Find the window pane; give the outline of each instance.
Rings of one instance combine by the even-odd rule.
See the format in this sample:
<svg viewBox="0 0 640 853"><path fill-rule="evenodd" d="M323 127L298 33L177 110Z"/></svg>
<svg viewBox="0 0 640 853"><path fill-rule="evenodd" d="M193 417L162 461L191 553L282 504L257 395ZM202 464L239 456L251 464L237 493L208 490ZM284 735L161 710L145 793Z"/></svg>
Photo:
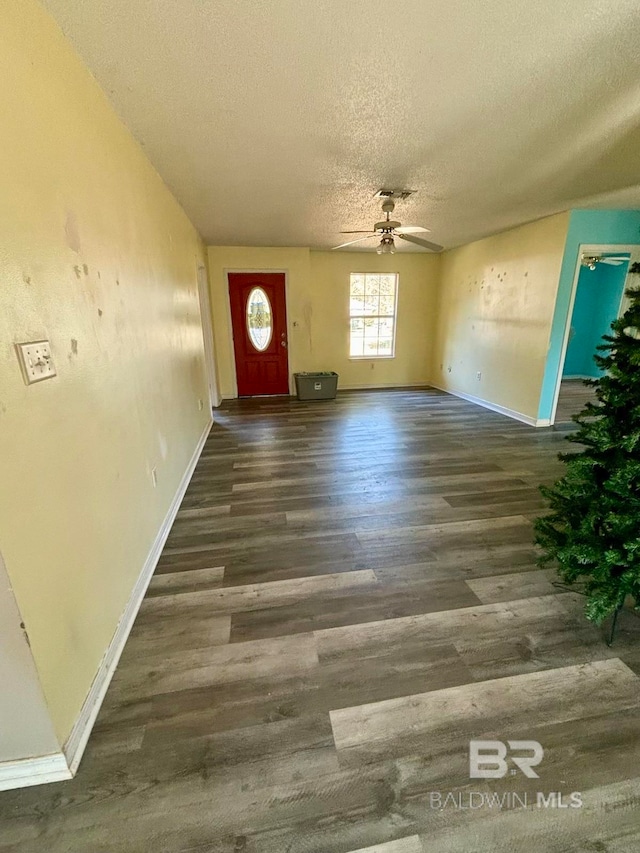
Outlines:
<svg viewBox="0 0 640 853"><path fill-rule="evenodd" d="M268 297L262 288L254 287L251 291L247 300L246 313L247 328L250 339L255 349L261 352L267 348L271 340L272 334L272 323L271 306Z"/></svg>
<svg viewBox="0 0 640 853"><path fill-rule="evenodd" d="M393 337L393 319L389 318L381 318L379 321L379 333L381 337L386 337L390 339Z"/></svg>
<svg viewBox="0 0 640 853"><path fill-rule="evenodd" d="M352 334L350 344L350 357L356 357L364 355L364 338L359 336L353 336Z"/></svg>
<svg viewBox="0 0 640 853"><path fill-rule="evenodd" d="M378 297L367 294L364 299L363 306L364 310L363 313L370 315L377 315L379 312L379 308Z"/></svg>
<svg viewBox="0 0 640 853"><path fill-rule="evenodd" d="M363 335L364 331L364 319L351 319L351 331L352 335Z"/></svg>
<svg viewBox="0 0 640 853"><path fill-rule="evenodd" d="M367 275L365 281L365 291L367 295L373 296L377 297L380 292L380 276L376 275Z"/></svg>
<svg viewBox="0 0 640 853"><path fill-rule="evenodd" d="M362 296L364 293L364 275L352 274L351 279L351 296Z"/></svg>
<svg viewBox="0 0 640 853"><path fill-rule="evenodd" d="M379 355L391 355L392 351L392 338L380 338L378 342Z"/></svg>
<svg viewBox="0 0 640 853"><path fill-rule="evenodd" d="M380 276L379 293L394 296L395 294L396 277L394 273L394 275L384 275Z"/></svg>
<svg viewBox="0 0 640 853"><path fill-rule="evenodd" d="M382 315L393 315L395 306L395 299L393 295L381 295L379 303L379 313Z"/></svg>
<svg viewBox="0 0 640 853"><path fill-rule="evenodd" d="M378 319L368 318L364 320L364 334L367 339L373 338L377 338L379 333L378 328Z"/></svg>

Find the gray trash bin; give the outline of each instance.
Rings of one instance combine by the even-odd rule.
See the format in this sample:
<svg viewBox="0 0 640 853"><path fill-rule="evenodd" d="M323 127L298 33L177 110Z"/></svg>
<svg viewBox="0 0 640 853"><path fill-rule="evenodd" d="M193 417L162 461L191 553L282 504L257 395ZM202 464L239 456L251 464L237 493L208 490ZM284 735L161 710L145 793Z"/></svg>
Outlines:
<svg viewBox="0 0 640 853"><path fill-rule="evenodd" d="M338 374L334 372L319 372L309 373L304 372L294 374L296 387L297 399L305 401L312 400L326 400L335 399L337 391Z"/></svg>

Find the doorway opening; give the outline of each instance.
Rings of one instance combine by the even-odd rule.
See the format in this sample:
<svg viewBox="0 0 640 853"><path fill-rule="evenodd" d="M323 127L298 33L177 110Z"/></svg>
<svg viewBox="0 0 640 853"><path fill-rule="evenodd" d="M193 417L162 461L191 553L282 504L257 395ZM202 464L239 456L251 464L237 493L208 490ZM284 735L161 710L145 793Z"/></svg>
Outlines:
<svg viewBox="0 0 640 853"><path fill-rule="evenodd" d="M565 342L559 372L554 410L554 421L559 423L570 421L572 416L580 412L586 402L595 398L593 390L584 384L584 379L597 379L602 373L594 359L603 336L609 333L611 324L624 310L626 283L631 256L629 251L615 251L614 247L581 247L575 273L572 297L565 334Z"/></svg>
<svg viewBox="0 0 640 853"><path fill-rule="evenodd" d="M289 379L285 276L285 272L228 272L228 279L234 354L238 396L289 395Z"/></svg>

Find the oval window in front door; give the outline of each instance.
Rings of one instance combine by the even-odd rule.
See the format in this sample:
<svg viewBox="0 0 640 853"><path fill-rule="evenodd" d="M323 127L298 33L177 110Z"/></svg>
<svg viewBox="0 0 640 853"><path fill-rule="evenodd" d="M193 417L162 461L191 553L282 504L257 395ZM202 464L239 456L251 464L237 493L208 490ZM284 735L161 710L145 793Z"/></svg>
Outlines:
<svg viewBox="0 0 640 853"><path fill-rule="evenodd" d="M252 344L259 353L267 349L272 337L272 312L269 300L264 290L259 287L254 287L249 294L247 301L246 316L248 333Z"/></svg>

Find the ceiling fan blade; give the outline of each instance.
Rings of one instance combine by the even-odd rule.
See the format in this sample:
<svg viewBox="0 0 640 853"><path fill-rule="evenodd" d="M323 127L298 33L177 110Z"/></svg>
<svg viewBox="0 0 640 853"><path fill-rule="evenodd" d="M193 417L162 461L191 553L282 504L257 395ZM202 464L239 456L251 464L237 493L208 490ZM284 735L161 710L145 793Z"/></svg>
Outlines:
<svg viewBox="0 0 640 853"><path fill-rule="evenodd" d="M425 228L421 226L399 226L394 230L399 234L424 233L429 233L429 229Z"/></svg>
<svg viewBox="0 0 640 853"><path fill-rule="evenodd" d="M399 238L423 247L437 253L443 251L443 246L425 240L409 234L396 233Z"/></svg>
<svg viewBox="0 0 640 853"><path fill-rule="evenodd" d="M364 230L342 231L341 231L337 233L346 234L370 234L374 233L371 229L368 229Z"/></svg>
<svg viewBox="0 0 640 853"><path fill-rule="evenodd" d="M624 261L620 259L614 258L609 258L605 257L598 262L605 264L616 266L621 265Z"/></svg>
<svg viewBox="0 0 640 853"><path fill-rule="evenodd" d="M374 233L369 233L367 236L358 238L354 240L341 244L332 248L332 250L343 248L362 241L369 239L373 237L377 237L378 235Z"/></svg>

